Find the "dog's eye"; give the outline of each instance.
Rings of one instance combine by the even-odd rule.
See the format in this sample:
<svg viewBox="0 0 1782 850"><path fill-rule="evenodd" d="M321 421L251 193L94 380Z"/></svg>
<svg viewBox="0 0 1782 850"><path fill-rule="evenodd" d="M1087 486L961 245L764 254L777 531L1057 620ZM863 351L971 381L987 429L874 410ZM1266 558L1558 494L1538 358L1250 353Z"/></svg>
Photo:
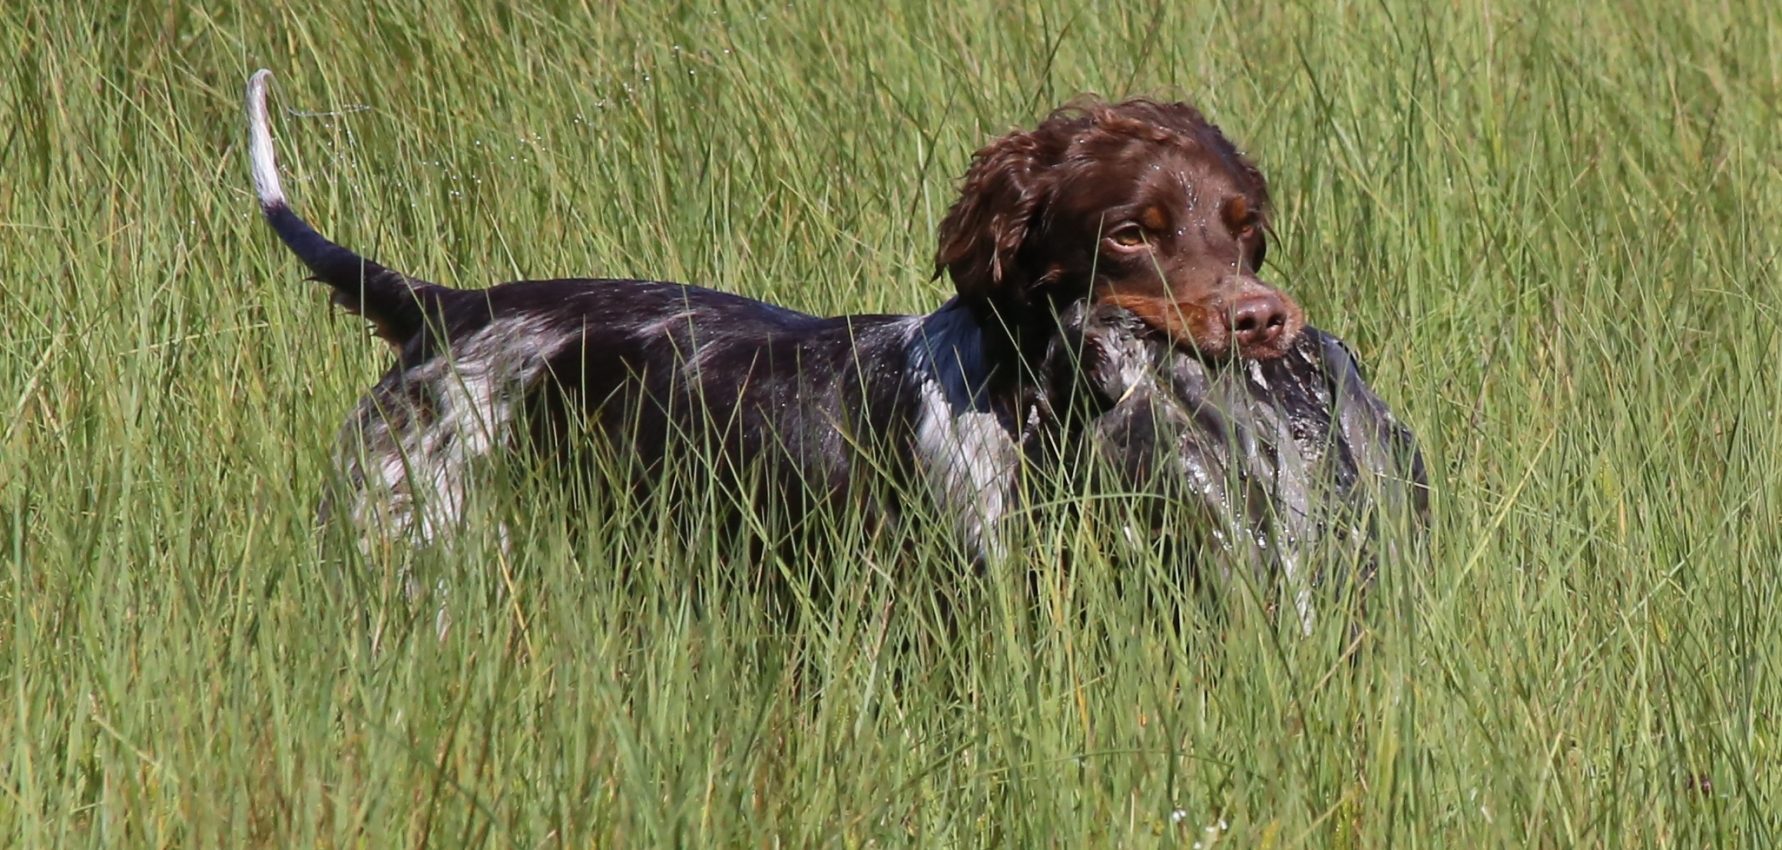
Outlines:
<svg viewBox="0 0 1782 850"><path fill-rule="evenodd" d="M1107 234L1107 238L1115 244L1123 248L1137 248L1146 243L1143 227L1135 223L1127 223L1116 228Z"/></svg>
<svg viewBox="0 0 1782 850"><path fill-rule="evenodd" d="M1226 203L1223 213L1226 223L1239 241L1246 242L1255 237L1260 229L1262 218L1260 212L1242 196L1236 196Z"/></svg>
<svg viewBox="0 0 1782 850"><path fill-rule="evenodd" d="M1261 219L1259 215L1252 214L1236 224L1235 235L1238 241L1247 242L1261 235Z"/></svg>

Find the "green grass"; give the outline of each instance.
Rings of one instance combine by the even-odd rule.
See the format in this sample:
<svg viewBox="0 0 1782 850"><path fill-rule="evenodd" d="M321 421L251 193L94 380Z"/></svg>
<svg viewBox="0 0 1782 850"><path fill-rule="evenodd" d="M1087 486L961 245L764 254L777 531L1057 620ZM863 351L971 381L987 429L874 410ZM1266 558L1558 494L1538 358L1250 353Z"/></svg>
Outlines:
<svg viewBox="0 0 1782 850"><path fill-rule="evenodd" d="M1186 847L1773 846L1782 836L1782 452L1778 256L1782 235L1782 15L1772 2L1485 3L1051 4L738 5L428 2L55 4L30 0L1 7L0 258L0 842L18 846L1155 846ZM275 119L294 203L326 232L401 269L463 286L528 275L631 274L697 281L819 312L929 309L947 294L929 269L934 227L974 146L1081 91L1190 97L1240 140L1271 176L1278 207L1270 274L1361 353L1377 389L1420 434L1437 484L1429 556L1387 565L1355 659L1338 618L1301 637L1239 598L1224 617L1173 614L1165 565L1117 568L1092 524L1046 526L1027 551L1038 590L1013 570L972 578L919 526L912 555L846 544L836 558L758 567L820 574L832 595L779 619L721 541L611 508L578 525L552 515L553 494L520 506L510 554L483 533L423 566L447 580L451 636L434 639L431 608L403 601L392 558L348 559L311 527L337 427L387 355L336 312L259 221L248 191L239 96L259 66L276 69ZM952 632L928 603L938 592L954 600Z"/></svg>

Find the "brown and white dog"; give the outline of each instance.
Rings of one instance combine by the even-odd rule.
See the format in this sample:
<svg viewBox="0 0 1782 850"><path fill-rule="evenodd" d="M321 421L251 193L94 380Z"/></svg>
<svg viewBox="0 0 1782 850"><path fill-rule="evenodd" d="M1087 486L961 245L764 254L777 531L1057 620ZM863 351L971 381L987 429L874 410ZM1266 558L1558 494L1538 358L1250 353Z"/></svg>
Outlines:
<svg viewBox="0 0 1782 850"><path fill-rule="evenodd" d="M1033 129L1006 134L977 152L940 232L935 272L950 274L958 294L927 315L816 316L693 285L638 280L564 279L511 282L476 290L448 288L395 271L328 240L292 211L281 188L266 105L270 72L261 70L247 84L252 178L267 222L343 308L364 317L397 352L397 362L364 397L343 431L340 447L344 489L323 512L346 517L366 534L434 542L452 535L477 459L506 449L550 450L575 422L612 443L634 462L635 484L646 489L677 442L693 442L718 475L739 481L753 469L793 518L828 504L861 503L861 481L890 475L900 487L872 490L865 503L894 520L902 507L882 493L925 493L940 516L952 517L960 545L979 556L998 553L995 525L1017 504L1022 466L1081 435L1064 413L1087 380L1108 405L1152 395L1134 392L1157 357L1228 363L1274 361L1304 345L1299 305L1257 276L1266 246L1267 189L1261 174L1221 132L1189 105L1138 100L1061 108ZM1095 330L1152 346L1111 345L1128 360L1089 362L1060 347L1085 338L1084 316L1124 316ZM1114 442L1127 459L1157 446L1134 435L1130 408Z"/></svg>

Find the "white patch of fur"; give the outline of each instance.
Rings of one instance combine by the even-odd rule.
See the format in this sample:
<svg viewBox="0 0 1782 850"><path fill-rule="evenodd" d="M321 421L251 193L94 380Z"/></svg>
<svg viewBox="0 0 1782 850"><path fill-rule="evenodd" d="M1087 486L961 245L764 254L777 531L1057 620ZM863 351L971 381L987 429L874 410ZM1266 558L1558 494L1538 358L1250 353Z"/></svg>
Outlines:
<svg viewBox="0 0 1782 850"><path fill-rule="evenodd" d="M267 90L272 74L269 70L261 69L252 76L248 84L247 109L249 120L249 147L253 181L262 206L275 206L286 202L277 173L277 163L270 128L267 106Z"/></svg>
<svg viewBox="0 0 1782 850"><path fill-rule="evenodd" d="M911 322L908 369L919 381L920 409L916 424L916 449L922 470L940 509L955 520L955 530L969 549L991 559L1006 555L1006 547L995 527L1013 505L1013 484L1021 456L1015 438L985 405L982 384L988 370L981 360L981 332L962 309L945 309Z"/></svg>
<svg viewBox="0 0 1782 850"><path fill-rule="evenodd" d="M696 326L689 320L686 325L685 336L676 340L680 348L682 378L691 384L698 385L701 375L713 362L729 355L721 330L709 326L716 323L707 322L705 326Z"/></svg>
<svg viewBox="0 0 1782 850"><path fill-rule="evenodd" d="M671 314L663 318L651 321L638 326L632 333L639 338L650 338L658 336L668 336L679 330L686 330L692 328L692 321L696 315L696 310L689 308Z"/></svg>
<svg viewBox="0 0 1782 850"><path fill-rule="evenodd" d="M1115 398L1115 403L1124 402L1142 389L1148 389L1154 397L1164 392L1156 386L1158 377L1155 365L1146 347L1134 336L1123 334L1117 337L1104 337L1099 343L1104 369L1107 362L1113 362L1117 386L1102 388L1104 394Z"/></svg>
<svg viewBox="0 0 1782 850"><path fill-rule="evenodd" d="M342 436L339 460L349 491L348 519L363 532L362 546L383 538L424 544L448 539L462 520L478 463L508 443L516 406L539 378L549 357L575 337L552 326L544 316L525 315L497 320L475 333L455 341L451 351L398 375L389 376L364 398Z"/></svg>
<svg viewBox="0 0 1782 850"><path fill-rule="evenodd" d="M1249 377L1260 387L1266 391L1273 391L1265 376L1259 361L1253 359L1246 361Z"/></svg>

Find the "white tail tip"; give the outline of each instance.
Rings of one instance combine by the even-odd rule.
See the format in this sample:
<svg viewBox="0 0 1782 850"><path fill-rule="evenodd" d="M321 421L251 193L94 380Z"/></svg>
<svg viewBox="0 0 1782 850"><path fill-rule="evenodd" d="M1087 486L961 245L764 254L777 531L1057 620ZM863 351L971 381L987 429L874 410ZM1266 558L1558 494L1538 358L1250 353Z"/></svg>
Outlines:
<svg viewBox="0 0 1782 850"><path fill-rule="evenodd" d="M283 205L285 198L277 173L277 163L274 151L267 108L267 89L273 73L269 70L262 69L255 72L248 82L246 104L249 123L249 148L252 176L262 208Z"/></svg>

